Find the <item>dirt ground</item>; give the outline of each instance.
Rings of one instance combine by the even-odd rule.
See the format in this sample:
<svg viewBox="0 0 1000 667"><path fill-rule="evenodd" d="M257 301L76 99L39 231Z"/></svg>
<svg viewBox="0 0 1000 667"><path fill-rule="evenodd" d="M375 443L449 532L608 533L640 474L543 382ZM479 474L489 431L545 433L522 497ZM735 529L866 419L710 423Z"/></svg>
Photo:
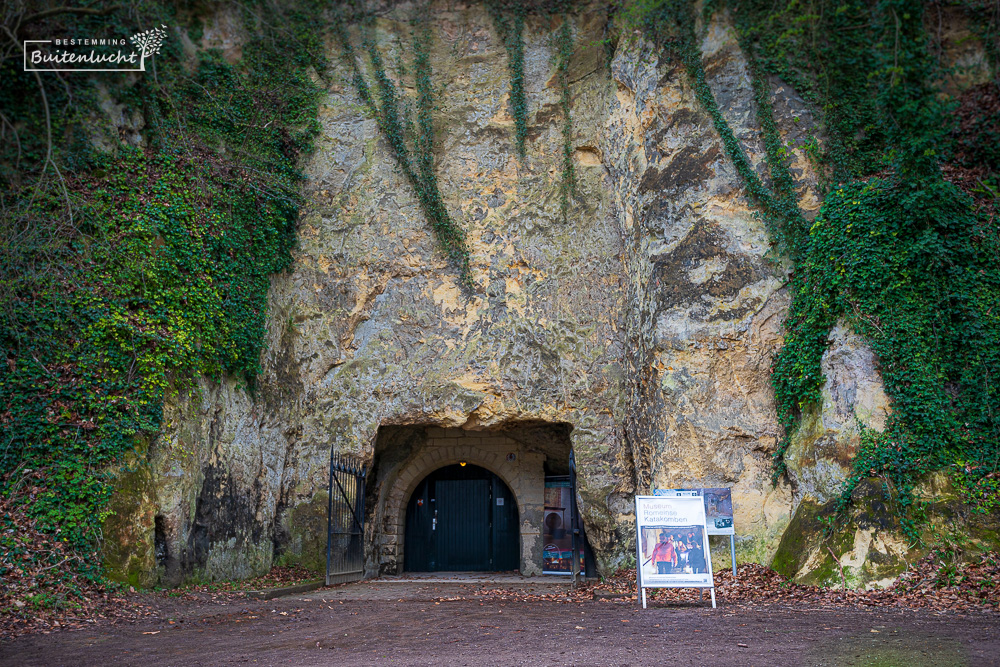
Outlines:
<svg viewBox="0 0 1000 667"><path fill-rule="evenodd" d="M1000 615L990 612L964 613L846 606L728 603L722 598L714 611L708 601L656 603L641 611L632 600L503 600L478 594L481 586L453 583L360 583L266 601L236 598L182 599L159 595L147 599L157 616L131 623L96 623L91 627L24 636L0 645L0 665L333 665L642 665L665 664L758 665L905 665L1000 665Z"/></svg>

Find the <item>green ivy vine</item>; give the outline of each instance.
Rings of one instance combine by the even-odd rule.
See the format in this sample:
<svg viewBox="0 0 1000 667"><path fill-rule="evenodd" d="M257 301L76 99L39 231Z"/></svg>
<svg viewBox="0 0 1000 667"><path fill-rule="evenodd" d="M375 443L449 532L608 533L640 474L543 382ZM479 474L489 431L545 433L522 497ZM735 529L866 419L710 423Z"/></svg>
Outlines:
<svg viewBox="0 0 1000 667"><path fill-rule="evenodd" d="M527 104L524 86L524 48L523 31L528 8L527 3L516 0L490 0L487 5L496 29L504 44L508 57L508 66L510 77L510 109L515 125L515 139L518 156L523 159L525 155L525 144L527 136Z"/></svg>
<svg viewBox="0 0 1000 667"><path fill-rule="evenodd" d="M560 206L563 219L567 218L571 198L576 195L576 178L573 157L571 103L572 103L569 84L569 65L574 49L572 26L568 15L564 14L561 24L556 34L556 62L560 93L560 109L563 115L562 134L562 167L560 187Z"/></svg>
<svg viewBox="0 0 1000 667"><path fill-rule="evenodd" d="M576 195L576 177L573 159L571 107L572 101L569 85L569 66L574 50L573 31L569 16L574 4L569 0L534 1L530 0L489 0L487 6L497 32L504 44L507 52L510 77L510 106L515 125L515 141L518 154L522 160L525 156L527 132L527 105L524 87L524 44L523 35L526 18L531 12L551 17L560 16L562 21L554 34L555 64L560 93L559 106L563 115L561 180L559 188L561 213L564 221L567 217L571 199Z"/></svg>
<svg viewBox="0 0 1000 667"><path fill-rule="evenodd" d="M118 474L127 468L127 454L141 449L160 432L165 397L190 386L197 376L240 378L251 389L260 370L270 276L289 267L300 203L300 157L310 150L318 129L318 88L310 73L324 70L322 40L311 19L315 6L253 3L241 6L249 38L238 66L228 63L218 51L203 50L188 61L173 31L148 71L133 83L115 73L90 77L35 75L21 71L20 59L0 59L0 114L15 129L0 140L0 232L3 236L0 253L0 488L6 500L24 506L42 530L69 544L76 553L76 570L91 578L102 577L99 533ZM9 33L18 40L53 33L127 35L152 25L188 25L194 33L201 21L175 12L174 6L148 0L125 12L111 3L96 3L93 13L16 14ZM94 149L91 134L104 117L98 81L144 139L128 141L128 132L103 138L105 150Z"/></svg>
<svg viewBox="0 0 1000 667"><path fill-rule="evenodd" d="M642 2L631 9L648 33L685 67L700 103L709 113L730 158L780 250L795 263L789 286L792 297L783 346L774 362L773 377L778 413L786 434L775 455L775 480L786 471L785 452L805 411L821 409L822 359L835 321L843 317L874 349L893 410L883 433L866 428L836 509L841 513L850 505L859 481L877 478L898 512L902 527L916 538L921 509L914 499L915 485L929 472L949 469L972 505L984 510L997 507L997 467L1000 456L1000 396L995 379L1000 363L1000 254L992 203L977 203L942 176L941 165L953 154L952 104L931 85L944 74L929 53L921 6L900 0L774 4L766 0L727 3L749 63L755 103L765 145L771 184L761 182L721 113L705 79L691 2ZM828 138L816 155L827 192L818 217L809 225L795 204L794 185L786 164L787 151L774 121L766 75L778 75L797 89L816 109ZM1000 164L987 164L992 175L1000 171Z"/></svg>
<svg viewBox="0 0 1000 667"><path fill-rule="evenodd" d="M376 44L370 14L356 7L354 13L349 14L343 9L335 16L334 31L341 48L344 59L352 71L352 82L361 99L373 114L380 130L387 140L400 169L413 188L423 211L443 249L458 269L461 282L468 290L473 288L470 258L464 230L450 217L441 195L434 166L434 133L433 112L435 105L429 50L432 35L426 12L418 12L412 37L414 54L413 65L417 96L417 121L414 127L407 105L402 106L396 87L386 72L382 56ZM357 52L353 45L349 31L349 24L354 19L360 19L363 49L368 58L377 91L374 95L360 66ZM412 148L407 145L407 137L411 137Z"/></svg>

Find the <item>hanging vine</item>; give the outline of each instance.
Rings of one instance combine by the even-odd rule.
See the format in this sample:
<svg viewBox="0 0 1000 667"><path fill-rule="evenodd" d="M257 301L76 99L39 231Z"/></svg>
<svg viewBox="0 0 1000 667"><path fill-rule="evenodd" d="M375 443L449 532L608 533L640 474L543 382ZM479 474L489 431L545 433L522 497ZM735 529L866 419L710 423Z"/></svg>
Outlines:
<svg viewBox="0 0 1000 667"><path fill-rule="evenodd" d="M995 377L1000 365L1000 275L996 229L969 197L941 176L940 161L950 156L950 105L928 84L940 76L928 52L921 8L900 0L822 3L817 13L795 3L778 7L766 0L730 4L749 63L758 117L763 132L771 186L762 183L719 110L706 80L696 39L693 8L690 2L672 0L634 8L648 34L684 65L700 103L710 115L730 158L779 247L796 265L789 284L792 299L783 346L775 360L773 378L779 417L786 433L775 455L775 479L786 471L784 455L804 411L819 409L823 378L821 364L830 330L844 316L875 350L894 410L883 433L866 429L837 507L842 512L851 502L858 482L876 477L894 500L903 529L915 537L921 513L913 498L914 485L926 472L949 468L969 500L980 509L997 508L1000 399ZM794 85L818 108L829 138L820 156L829 190L817 219L809 226L795 205L794 185L785 162L785 149L774 121L764 73L777 74Z"/></svg>
<svg viewBox="0 0 1000 667"><path fill-rule="evenodd" d="M524 87L524 47L523 34L527 8L524 2L516 0L490 0L487 5L496 29L504 44L508 57L508 68L510 76L510 93L509 100L511 113L514 119L516 148L519 157L523 159L525 155L525 144L527 136L527 105Z"/></svg>
<svg viewBox="0 0 1000 667"><path fill-rule="evenodd" d="M522 160L525 156L527 133L527 104L524 86L524 44L523 35L527 14L532 13L551 17L560 16L562 21L553 36L554 58L560 95L559 106L563 116L561 157L560 208L563 219L567 218L571 199L576 195L576 177L573 159L571 106L572 99L569 87L569 67L574 49L573 33L570 18L572 3L568 0L533 1L529 0L490 0L487 5L496 30L504 44L508 57L508 68L510 75L510 107L515 125L515 142L518 155Z"/></svg>
<svg viewBox="0 0 1000 667"><path fill-rule="evenodd" d="M571 101L569 82L569 64L574 51L572 28L568 15L564 14L562 22L556 34L556 55L557 73L560 91L560 108L563 114L562 135L562 170L560 186L560 208L564 221L567 217L571 198L576 195L576 177L573 159Z"/></svg>
<svg viewBox="0 0 1000 667"><path fill-rule="evenodd" d="M352 81L361 99L373 114L381 132L388 142L398 166L412 187L440 245L458 270L462 284L469 289L473 288L470 258L464 230L450 217L441 195L434 166L434 125L433 120L434 96L429 50L432 35L426 12L418 12L413 32L414 72L417 94L417 120L415 128L408 133L409 115L401 111L400 99L395 85L386 73L382 57L375 42L369 14L361 12L362 45L372 70L376 91L374 95L359 65L359 60L348 31L348 17L342 11L335 16L334 33L341 46L343 57L352 69ZM412 150L407 145L407 135L413 135Z"/></svg>

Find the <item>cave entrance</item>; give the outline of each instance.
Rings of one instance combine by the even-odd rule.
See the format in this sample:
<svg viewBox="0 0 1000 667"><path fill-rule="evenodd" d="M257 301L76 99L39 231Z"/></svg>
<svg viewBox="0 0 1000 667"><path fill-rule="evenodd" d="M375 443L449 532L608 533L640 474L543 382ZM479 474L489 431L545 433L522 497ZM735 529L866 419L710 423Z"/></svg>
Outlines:
<svg viewBox="0 0 1000 667"><path fill-rule="evenodd" d="M462 462L438 469L420 482L408 501L405 535L406 571L415 572L440 571L483 571L498 572L518 569L520 550L517 506L513 493L497 475L481 467Z"/></svg>
<svg viewBox="0 0 1000 667"><path fill-rule="evenodd" d="M384 425L378 430L367 490L371 531L367 533L366 568L368 576L397 575L407 571L519 571L524 576L543 574L543 525L546 506L546 477L570 474L571 425L566 423L509 422L494 428L446 428L424 425ZM450 504L455 496L466 497L465 504ZM433 510L437 510L437 528L443 533L435 535Z"/></svg>

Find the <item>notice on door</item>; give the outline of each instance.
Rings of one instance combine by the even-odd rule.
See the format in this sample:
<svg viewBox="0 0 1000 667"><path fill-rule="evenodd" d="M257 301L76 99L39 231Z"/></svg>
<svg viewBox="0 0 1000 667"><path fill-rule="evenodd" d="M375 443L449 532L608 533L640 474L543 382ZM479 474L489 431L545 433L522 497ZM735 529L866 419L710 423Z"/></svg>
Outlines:
<svg viewBox="0 0 1000 667"><path fill-rule="evenodd" d="M637 550L639 588L666 587L684 587L713 588L713 582L707 533L705 505L701 497L688 495L672 497L636 496Z"/></svg>

